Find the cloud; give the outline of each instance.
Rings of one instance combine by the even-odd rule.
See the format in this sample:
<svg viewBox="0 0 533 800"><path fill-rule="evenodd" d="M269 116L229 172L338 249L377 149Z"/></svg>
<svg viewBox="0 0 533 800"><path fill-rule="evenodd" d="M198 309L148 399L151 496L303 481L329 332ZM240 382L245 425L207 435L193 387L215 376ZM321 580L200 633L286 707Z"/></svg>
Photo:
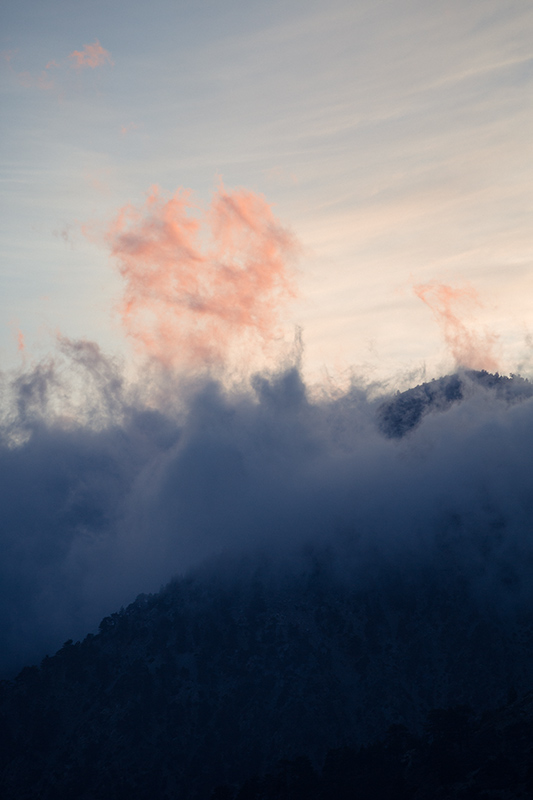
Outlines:
<svg viewBox="0 0 533 800"><path fill-rule="evenodd" d="M52 91L55 87L55 83L53 79L51 79L46 69L38 75L34 75L26 70L17 74L17 79L22 86L26 88L37 88L43 91Z"/></svg>
<svg viewBox="0 0 533 800"><path fill-rule="evenodd" d="M139 124L132 122L130 122L126 125L122 125L120 130L121 134L122 137L126 136L130 131L135 130L139 128Z"/></svg>
<svg viewBox="0 0 533 800"><path fill-rule="evenodd" d="M3 51L2 55L9 68L16 76L17 81L26 88L37 88L44 91L50 91L58 88L58 80L60 85L65 79L65 70L70 69L78 70L88 68L94 69L107 63L113 67L114 63L109 52L102 47L97 39L93 44L84 45L83 51L73 51L68 57L69 61L59 62L54 59L48 61L43 69L37 75L28 71L14 72L11 62L18 51L14 50ZM52 71L56 71L54 79L52 75Z"/></svg>
<svg viewBox="0 0 533 800"><path fill-rule="evenodd" d="M326 550L337 571L358 587L375 586L393 569L407 581L418 574L453 575L489 613L514 615L531 608L533 428L533 387L527 381L464 373L388 399L388 404L355 380L344 389L306 386L301 371L301 344L277 366L230 382L223 368L233 345L267 347L279 324L279 308L294 292L290 266L299 249L292 236L281 226L264 198L242 189L227 192L221 185L206 210L198 207L184 190L168 196L153 188L143 207L124 206L108 226L104 241L126 282L120 307L126 331L145 355L139 372L102 353L96 343L58 337L57 350L50 358L14 373L0 374L0 668L5 675L97 627L99 620L143 592L154 591L177 574L185 574L204 564L247 556L297 570L309 549ZM475 303L476 293L433 284L415 288L439 319L458 362L472 361L487 343L471 334L453 309L458 302Z"/></svg>
<svg viewBox="0 0 533 800"><path fill-rule="evenodd" d="M484 604L519 608L531 602L530 564L533 560L531 474L533 470L533 399L525 381L515 393L512 380L500 391L462 376L462 401L431 404L415 428L400 439L383 435L378 424L378 403L356 385L343 393L314 395L304 384L297 363L253 377L233 389L206 375L189 379L149 363L138 380L130 382L116 361L104 356L94 343L62 340L55 358L3 379L3 411L0 446L0 624L2 667L5 673L58 648L65 639L79 637L96 627L102 617L142 592L154 591L171 578L220 555L261 554L288 564L309 544L328 548L338 565L363 587L390 567L408 574L433 563L459 573Z"/></svg>
<svg viewBox="0 0 533 800"><path fill-rule="evenodd" d="M443 329L444 337L458 367L494 371L499 368L498 361L494 353L495 346L497 339L496 335L490 332L479 333L465 324L458 314L458 308L469 311L474 307L480 307L481 303L475 289L470 286L455 288L447 285L435 283L418 284L414 288L415 294L430 308L434 316Z"/></svg>
<svg viewBox="0 0 533 800"><path fill-rule="evenodd" d="M18 322L14 319L10 321L10 326L12 333L12 337L16 344L16 348L22 363L24 366L26 364L27 350L25 335L19 327Z"/></svg>
<svg viewBox="0 0 533 800"><path fill-rule="evenodd" d="M71 67L77 69L89 68L93 69L106 63L113 65L114 63L111 58L111 54L101 46L97 39L93 44L85 44L82 51L73 51L69 56L71 63Z"/></svg>
<svg viewBox="0 0 533 800"><path fill-rule="evenodd" d="M194 206L189 192L179 191L171 196L164 196L156 186L152 189L143 207L139 209L130 205L121 209L109 227L106 237L107 245L125 281L125 292L120 311L124 327L128 335L142 351L167 366L210 364L224 362L232 344L243 337L266 348L275 335L283 304L295 294L290 266L298 251L294 238L275 218L264 198L243 189L228 192L222 186L215 192L210 207L204 210Z"/></svg>
<svg viewBox="0 0 533 800"><path fill-rule="evenodd" d="M3 60L8 64L10 64L11 60L14 58L18 51L18 49L11 49L7 50L4 50L0 51Z"/></svg>

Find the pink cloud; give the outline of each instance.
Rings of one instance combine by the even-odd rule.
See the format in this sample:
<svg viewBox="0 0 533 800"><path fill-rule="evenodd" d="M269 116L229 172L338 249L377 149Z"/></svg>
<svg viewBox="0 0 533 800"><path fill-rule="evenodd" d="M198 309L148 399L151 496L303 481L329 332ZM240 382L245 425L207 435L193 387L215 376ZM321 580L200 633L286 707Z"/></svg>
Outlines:
<svg viewBox="0 0 533 800"><path fill-rule="evenodd" d="M458 308L469 311L474 307L482 305L476 291L473 287L454 288L443 284L428 283L414 286L414 292L431 310L435 318L442 328L445 340L458 366L473 369L485 369L489 371L495 371L499 368L497 359L494 354L494 350L497 339L496 335L490 332L479 333L466 325L459 317Z"/></svg>
<svg viewBox="0 0 533 800"><path fill-rule="evenodd" d="M0 51L1 53L2 59L9 65L11 61L17 53L19 51L16 49L9 49L11 50L6 50Z"/></svg>
<svg viewBox="0 0 533 800"><path fill-rule="evenodd" d="M126 125L122 125L121 128L121 136L125 136L129 131L135 130L139 128L139 124L132 122L131 122Z"/></svg>
<svg viewBox="0 0 533 800"><path fill-rule="evenodd" d="M221 186L214 196L210 207L194 218L190 212L200 210L192 204L190 192L180 191L169 197L163 196L157 187L153 187L144 206L140 209L130 206L122 207L107 231L106 241L125 281L125 292L119 309L125 330L140 349L167 366L204 364L223 361L230 345L244 335L250 335L264 347L276 333L281 307L294 293L289 266L298 249L294 238L275 218L263 197L243 189L228 192Z"/></svg>
<svg viewBox="0 0 533 800"><path fill-rule="evenodd" d="M69 55L70 63L65 61L60 63L53 59L48 61L43 70L37 76L26 70L15 74L19 83L26 88L37 88L47 91L57 88L56 83L51 77L50 70L60 70L56 75L61 86L61 73L68 66L77 70L84 68L89 68L93 69L106 63L113 64L110 53L103 48L97 40L92 44L84 45L83 51L75 51ZM2 51L2 57L12 72L11 62L17 50Z"/></svg>
<svg viewBox="0 0 533 800"><path fill-rule="evenodd" d="M49 91L54 89L55 85L54 81L49 76L46 70L44 70L38 75L34 76L30 72L26 71L17 74L17 79L22 86L26 88L37 88L44 91Z"/></svg>
<svg viewBox="0 0 533 800"><path fill-rule="evenodd" d="M93 69L106 63L113 64L110 53L101 46L97 39L93 44L85 44L82 51L74 51L68 56L72 60L71 67L76 69L89 68Z"/></svg>
<svg viewBox="0 0 533 800"><path fill-rule="evenodd" d="M13 50L6 50L1 52L2 59L5 61L10 71L15 77L19 84L26 88L38 88L47 91L54 88L54 83L47 71L53 66L58 66L56 62L49 62L44 69L37 75L33 75L28 71L16 72L13 68L11 62L19 51L15 49Z"/></svg>
<svg viewBox="0 0 533 800"><path fill-rule="evenodd" d="M17 350L21 357L23 362L27 361L26 360L26 348L25 337L23 333L19 327L17 321L12 319L9 324L12 332L13 337L16 343Z"/></svg>

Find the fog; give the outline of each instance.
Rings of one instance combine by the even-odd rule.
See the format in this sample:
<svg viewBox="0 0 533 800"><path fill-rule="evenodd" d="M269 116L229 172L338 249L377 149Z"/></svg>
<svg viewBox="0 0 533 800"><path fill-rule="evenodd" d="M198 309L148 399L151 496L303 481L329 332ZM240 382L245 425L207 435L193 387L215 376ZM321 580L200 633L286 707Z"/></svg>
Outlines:
<svg viewBox="0 0 533 800"><path fill-rule="evenodd" d="M519 378L484 382L471 372L459 375L460 395L447 396L438 380L431 384L423 408L416 393L385 397L355 378L345 390L304 384L298 348L275 369L230 382L207 372L180 374L158 362L147 361L139 376L133 379L119 362L102 354L95 343L61 340L56 355L23 371L3 375L0 460L2 520L0 538L1 670L6 676L58 649L64 641L94 631L103 616L206 562L222 564L246 556L298 569L308 545L327 550L346 579L366 585L377 581L389 565L406 573L428 563L443 563L470 583L474 594L503 614L531 606L533 551L533 401L531 385ZM384 424L386 402L399 419L410 419L398 435Z"/></svg>

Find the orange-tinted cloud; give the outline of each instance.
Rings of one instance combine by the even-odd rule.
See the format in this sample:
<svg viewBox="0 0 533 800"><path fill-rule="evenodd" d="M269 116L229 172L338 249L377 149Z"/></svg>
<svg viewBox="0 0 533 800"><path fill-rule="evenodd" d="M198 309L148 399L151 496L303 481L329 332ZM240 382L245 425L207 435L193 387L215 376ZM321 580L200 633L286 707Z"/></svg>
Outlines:
<svg viewBox="0 0 533 800"><path fill-rule="evenodd" d="M414 286L414 292L430 309L443 330L445 340L458 366L473 369L484 369L495 372L498 368L498 362L494 354L494 349L497 338L495 334L488 332L481 334L470 328L459 318L457 309L469 310L473 307L478 307L482 305L474 288L470 286L459 288L455 288L442 284L428 283Z"/></svg>
<svg viewBox="0 0 533 800"><path fill-rule="evenodd" d="M17 78L20 84L26 88L37 88L47 92L55 88L54 81L50 78L46 69L40 72L40 74L35 76L27 71L21 72L17 74Z"/></svg>
<svg viewBox="0 0 533 800"><path fill-rule="evenodd" d="M49 62L44 69L37 75L33 75L28 71L24 71L18 72L14 70L11 62L17 54L19 50L10 50L2 51L1 55L9 70L15 77L19 84L27 88L38 88L44 90L51 90L54 86L54 82L50 77L48 71L52 66L57 66L56 62Z"/></svg>
<svg viewBox="0 0 533 800"><path fill-rule="evenodd" d="M97 39L93 44L85 44L82 51L74 51L68 56L71 60L71 66L76 69L89 68L93 69L106 63L113 64L110 53L101 46Z"/></svg>
<svg viewBox="0 0 533 800"><path fill-rule="evenodd" d="M8 65L17 53L19 51L16 49L9 49L11 50L6 50L0 51L3 60L4 60Z"/></svg>
<svg viewBox="0 0 533 800"><path fill-rule="evenodd" d="M264 345L276 334L281 304L294 294L289 266L298 249L292 235L280 225L263 197L242 189L228 192L221 186L214 196L210 207L204 211L193 205L189 191L179 191L167 198L154 186L141 210L129 205L121 209L107 232L107 242L126 283L124 298L120 310L127 334L146 352L166 366L207 364L223 361L231 344L247 333Z"/></svg>
<svg viewBox="0 0 533 800"><path fill-rule="evenodd" d="M122 125L121 128L121 136L125 136L129 131L134 130L139 128L139 124L132 122L131 122L126 125Z"/></svg>
<svg viewBox="0 0 533 800"><path fill-rule="evenodd" d="M62 82L64 82L65 69L69 68L78 70L84 68L89 68L93 69L106 63L113 64L110 53L103 48L97 40L92 44L84 45L83 51L75 51L69 55L70 62L65 60L60 63L53 59L47 62L43 70L37 75L27 71L15 72L10 63L17 52L16 50L3 51L1 54L11 71L14 72L19 83L26 88L36 88L47 91L61 87ZM51 77L51 70L60 70L55 74L59 85Z"/></svg>
<svg viewBox="0 0 533 800"><path fill-rule="evenodd" d="M9 322L13 337L16 343L17 350L22 358L23 364L26 359L26 348L25 337L23 333L19 327L16 320L12 320Z"/></svg>

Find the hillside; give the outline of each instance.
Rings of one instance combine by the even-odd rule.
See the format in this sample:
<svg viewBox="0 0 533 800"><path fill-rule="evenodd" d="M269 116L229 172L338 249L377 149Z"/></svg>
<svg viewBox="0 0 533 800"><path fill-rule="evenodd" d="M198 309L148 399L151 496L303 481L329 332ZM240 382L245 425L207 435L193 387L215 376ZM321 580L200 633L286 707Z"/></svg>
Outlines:
<svg viewBox="0 0 533 800"><path fill-rule="evenodd" d="M478 712L504 702L511 688L523 691L533 686L533 616L497 620L480 608L459 577L438 569L404 579L396 571L380 575L375 589L362 589L327 565L327 554L315 554L303 571L283 576L243 564L248 579L218 578L210 571L172 584L158 595L140 598L128 608L103 620L98 634L78 643L67 642L54 657L45 659L40 668L25 668L13 684L4 684L2 707L4 797L74 798L171 797L178 791L185 797L204 797L217 783L234 782L270 769L277 760L303 754L320 764L329 748L367 743L380 736L395 722L419 732L430 709L467 704Z"/></svg>
<svg viewBox="0 0 533 800"><path fill-rule="evenodd" d="M339 399L311 403L295 370L256 387L257 401L230 401L206 390L179 429L159 418L149 457L139 458L143 482L118 481L132 513L122 515L138 532L137 511L146 529L136 560L137 573L123 577L118 560L99 564L92 578L92 592L98 588L97 576L130 586L154 543L162 570L164 545L192 532L210 543L220 527L226 548L206 547L204 556L161 589L102 619L98 634L65 643L57 653L2 684L0 706L2 797L22 799L208 798L218 785L228 794L273 771L280 760L308 759L316 775L327 775L327 752L347 748L352 754L387 735L391 725L402 726L417 740L422 761L431 742L421 739L432 711L469 707L473 721L533 689L533 605L531 591L531 384L521 379L470 373L441 379L379 401L362 400L356 391ZM136 461L116 456L106 430L86 433L82 443L132 471ZM136 417L112 437L128 452L145 453ZM89 536L91 516L84 514L84 527L52 512L46 526ZM42 430L10 453L22 466L43 437ZM72 454L81 434L61 431L61 443ZM46 600L53 609L61 603L60 596ZM123 522L110 533L123 536ZM80 486L72 480L62 491ZM124 549L124 564L133 563Z"/></svg>

